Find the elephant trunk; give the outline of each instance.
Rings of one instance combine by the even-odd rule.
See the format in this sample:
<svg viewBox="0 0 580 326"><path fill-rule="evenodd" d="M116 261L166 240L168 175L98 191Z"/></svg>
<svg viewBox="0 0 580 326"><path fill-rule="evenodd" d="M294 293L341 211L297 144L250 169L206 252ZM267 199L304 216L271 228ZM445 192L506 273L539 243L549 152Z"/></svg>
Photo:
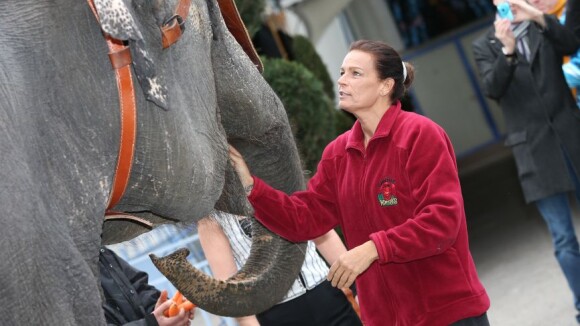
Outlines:
<svg viewBox="0 0 580 326"><path fill-rule="evenodd" d="M181 249L167 256L160 258L151 253L150 257L154 264L183 295L199 307L211 313L222 316L239 317L257 314L280 302L295 280L301 268L306 247L305 243L293 243L273 234L255 220L252 229L252 247L249 258L243 268L227 280L221 281L213 278L192 266L186 258L189 253L188 249Z"/></svg>

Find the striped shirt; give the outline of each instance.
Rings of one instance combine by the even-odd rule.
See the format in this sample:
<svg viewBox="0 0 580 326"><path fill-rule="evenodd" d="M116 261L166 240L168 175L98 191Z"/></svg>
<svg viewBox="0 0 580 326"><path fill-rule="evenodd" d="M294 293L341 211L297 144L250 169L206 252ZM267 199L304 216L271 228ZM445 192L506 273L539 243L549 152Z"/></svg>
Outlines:
<svg viewBox="0 0 580 326"><path fill-rule="evenodd" d="M251 244L251 222L249 218L235 215L223 212L214 212L212 215L222 228L229 241L237 268L240 269L245 263L250 254ZM305 256L305 260L302 266L299 276L294 282L286 295L280 303L296 298L301 295L312 289L325 280L329 270L328 266L321 256L317 253L315 245L312 241L308 241Z"/></svg>

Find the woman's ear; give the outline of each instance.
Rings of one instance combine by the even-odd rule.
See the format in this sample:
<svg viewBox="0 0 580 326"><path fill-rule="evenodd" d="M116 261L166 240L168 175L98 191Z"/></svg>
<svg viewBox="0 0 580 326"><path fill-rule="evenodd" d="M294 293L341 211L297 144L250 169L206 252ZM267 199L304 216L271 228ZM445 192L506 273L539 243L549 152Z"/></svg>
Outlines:
<svg viewBox="0 0 580 326"><path fill-rule="evenodd" d="M392 93L395 83L394 79L392 78L387 78L380 83L382 84L381 87L380 94L381 96L385 96L391 93Z"/></svg>

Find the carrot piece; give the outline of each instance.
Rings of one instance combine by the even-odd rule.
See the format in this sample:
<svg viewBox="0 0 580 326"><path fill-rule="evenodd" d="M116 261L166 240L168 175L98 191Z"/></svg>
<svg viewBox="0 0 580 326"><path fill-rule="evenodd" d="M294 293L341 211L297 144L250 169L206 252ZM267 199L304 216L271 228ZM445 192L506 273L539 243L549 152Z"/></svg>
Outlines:
<svg viewBox="0 0 580 326"><path fill-rule="evenodd" d="M169 308L165 310L164 310L163 314L165 317L169 317Z"/></svg>
<svg viewBox="0 0 580 326"><path fill-rule="evenodd" d="M184 298L180 291L176 291L172 299L177 305L181 304L184 300Z"/></svg>
<svg viewBox="0 0 580 326"><path fill-rule="evenodd" d="M166 317L173 317L179 314L179 308L177 304L176 303L172 303L169 309L165 310L168 312L168 316Z"/></svg>
<svg viewBox="0 0 580 326"><path fill-rule="evenodd" d="M197 306L188 300L186 300L178 306L179 309L183 308L185 311L189 311L196 307Z"/></svg>
<svg viewBox="0 0 580 326"><path fill-rule="evenodd" d="M167 299L168 298L168 294L167 290L162 290L159 299L160 303L164 303Z"/></svg>
<svg viewBox="0 0 580 326"><path fill-rule="evenodd" d="M172 303L168 309L163 312L165 313L163 313L165 317L172 317L176 316L179 312L180 307L178 306L183 303L185 299L181 293L179 292L181 291L177 291L171 299ZM165 290L160 294L163 299L163 295L167 300L167 293Z"/></svg>

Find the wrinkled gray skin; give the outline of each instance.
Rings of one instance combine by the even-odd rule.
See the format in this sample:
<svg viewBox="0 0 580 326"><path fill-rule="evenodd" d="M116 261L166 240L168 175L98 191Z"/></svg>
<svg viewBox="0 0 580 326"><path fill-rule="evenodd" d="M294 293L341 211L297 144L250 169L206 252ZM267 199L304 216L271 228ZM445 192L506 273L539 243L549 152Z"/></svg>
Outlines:
<svg viewBox="0 0 580 326"><path fill-rule="evenodd" d="M2 185L0 192L0 325L100 325L105 323L101 308L97 263L103 220L117 160L120 122L117 89L101 29L85 1L47 0L0 1L0 178ZM282 104L225 27L214 0L193 0L183 37L169 49L162 50L159 28L163 20L171 16L175 6L175 0L110 0L97 2L104 29L116 38L128 40L133 54L138 112L137 138L132 172L125 196L114 209L138 213L156 223L193 222L205 217L215 206L239 213L246 202L227 160L227 143L232 143L244 154L252 171L277 188L290 192L304 187L299 160ZM230 283L187 284L202 290L184 293L200 306L217 307L212 312L228 315L253 314L279 301L294 279L303 259L301 248L260 229L260 248L244 269L244 274L233 277ZM132 223L112 222L115 227L106 227L103 237L108 242L117 242L140 233ZM111 8L119 9L126 21L121 25L114 21ZM188 275L175 270L180 278Z"/></svg>

